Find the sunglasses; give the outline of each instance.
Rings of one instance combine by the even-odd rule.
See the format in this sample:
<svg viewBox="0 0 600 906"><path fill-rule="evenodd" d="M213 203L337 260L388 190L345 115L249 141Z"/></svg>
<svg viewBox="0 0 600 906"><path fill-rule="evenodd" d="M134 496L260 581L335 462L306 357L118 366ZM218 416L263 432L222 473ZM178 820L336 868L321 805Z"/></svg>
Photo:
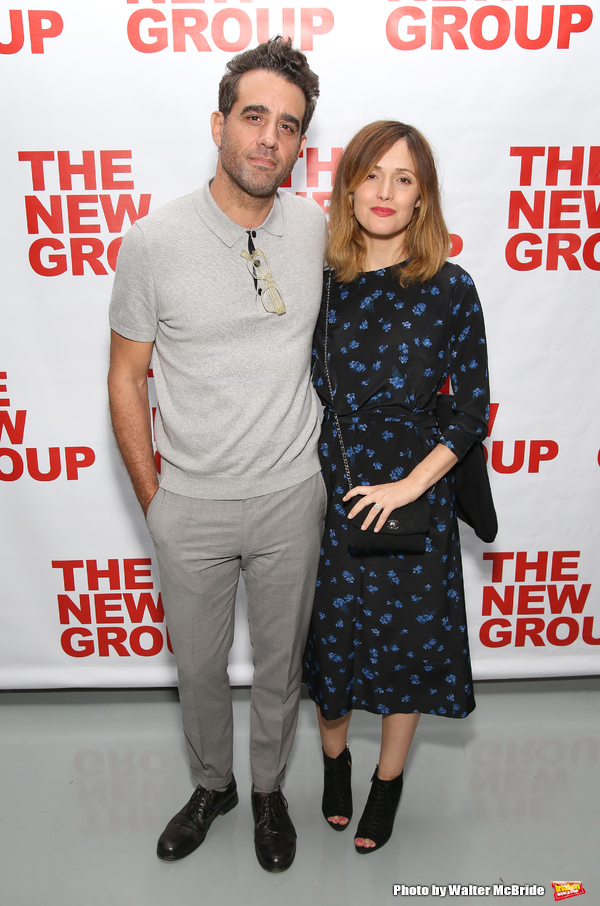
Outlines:
<svg viewBox="0 0 600 906"><path fill-rule="evenodd" d="M266 256L262 250L254 247L251 231L248 231L248 251L242 250L240 254L245 259L249 272L253 278L256 292L260 297L264 308L267 312L281 315L287 312L282 294L273 276L270 265ZM262 284L259 288L259 282Z"/></svg>

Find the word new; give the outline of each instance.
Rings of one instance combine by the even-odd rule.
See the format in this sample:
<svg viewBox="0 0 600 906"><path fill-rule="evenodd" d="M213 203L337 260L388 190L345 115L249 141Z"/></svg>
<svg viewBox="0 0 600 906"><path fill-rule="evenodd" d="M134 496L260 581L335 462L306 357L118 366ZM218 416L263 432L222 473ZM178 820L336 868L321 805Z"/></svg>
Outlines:
<svg viewBox="0 0 600 906"><path fill-rule="evenodd" d="M281 20L276 19L273 9L255 8L252 16L244 10L228 7L219 10L212 15L203 9L174 7L170 12L170 16L155 8L139 9L132 13L127 24L127 35L132 48L141 53L156 53L168 49L182 53L189 49L201 52L210 52L216 49L230 53L237 53L244 50L252 43L266 42L275 33L289 38L304 51L313 51L314 37L328 34L334 27L334 16L331 10L323 7L298 9L290 7L281 9Z"/></svg>
<svg viewBox="0 0 600 906"><path fill-rule="evenodd" d="M600 637L594 635L594 617L588 615L581 617L589 597L592 585L588 583L577 586L580 551L540 551L532 559L527 552L495 551L482 554L483 560L492 563L491 585L483 587L482 616L491 618L482 623L479 636L483 645L492 648L505 647L513 643L515 647L524 647L527 641L535 647L553 646L564 647L572 645L579 639L586 645L600 646ZM502 617L491 617L495 607ZM505 574L510 570L509 576L507 585Z"/></svg>
<svg viewBox="0 0 600 906"><path fill-rule="evenodd" d="M402 6L394 10L388 18L386 25L386 37L391 46L398 50L411 51L428 45L432 50L443 50L446 45L458 50L468 50L474 47L483 50L497 50L513 40L518 46L526 50L537 50L547 47L551 42L559 49L569 49L572 35L587 31L591 26L593 19L592 7L585 5L562 5L556 10L554 6L545 4L541 8L541 16L535 15L530 23L530 7L524 4L510 10L495 4L477 8L471 15L465 8L457 6L436 6L426 11L416 6Z"/></svg>
<svg viewBox="0 0 600 906"><path fill-rule="evenodd" d="M510 148L511 156L520 158L519 186L531 188L535 171L538 184L542 178L546 189L535 189L528 193L522 189L511 191L509 199L508 226L510 230L521 230L525 225L538 232L518 232L506 244L505 257L510 267L519 271L528 271L544 266L546 270L557 270L561 262L570 270L581 270L583 266L591 270L600 270L600 231L582 237L581 231L600 230L600 202L593 187L600 185L600 146L585 147L578 146L563 152L560 147L527 146ZM557 188L561 176L568 181L569 188ZM540 236L542 230L549 232Z"/></svg>

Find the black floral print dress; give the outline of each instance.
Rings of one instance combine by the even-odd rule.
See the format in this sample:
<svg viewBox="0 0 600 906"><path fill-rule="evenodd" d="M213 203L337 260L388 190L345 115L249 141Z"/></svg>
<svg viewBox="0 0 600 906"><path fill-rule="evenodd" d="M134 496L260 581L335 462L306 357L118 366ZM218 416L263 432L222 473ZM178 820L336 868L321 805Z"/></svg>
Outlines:
<svg viewBox="0 0 600 906"><path fill-rule="evenodd" d="M325 407L319 450L329 499L313 613L304 658L304 681L326 719L335 719L356 708L380 714L418 712L463 718L475 707L468 644L459 535L453 501L452 471L431 490L432 520L425 553L360 552L348 547L336 513L344 514L341 501L348 488L323 365L325 298L315 336L313 381ZM366 273L349 285L331 282L329 315L328 362L334 398L354 484L378 484L405 478L438 442L444 442L461 459L476 439L486 437L489 406L486 343L481 306L471 277L460 266L447 262L430 282L401 287L394 267ZM434 420L435 398L450 375L456 416L442 436Z"/></svg>

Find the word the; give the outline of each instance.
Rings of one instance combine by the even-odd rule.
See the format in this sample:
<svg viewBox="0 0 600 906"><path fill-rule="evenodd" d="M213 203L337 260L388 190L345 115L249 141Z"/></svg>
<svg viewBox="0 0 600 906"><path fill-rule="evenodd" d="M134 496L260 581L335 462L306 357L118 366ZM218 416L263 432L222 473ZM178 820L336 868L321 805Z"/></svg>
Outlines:
<svg viewBox="0 0 600 906"><path fill-rule="evenodd" d="M52 568L61 570L64 591L75 591L77 580L85 582L86 588L91 591L99 591L101 579L107 579L110 590L131 589L152 589L153 585L151 569L151 559L147 558L139 559L131 559L127 558L122 561L115 559L108 559L106 568L101 568L96 560L74 560L58 560L52 561ZM85 573L81 574L74 571L85 569Z"/></svg>
<svg viewBox="0 0 600 906"><path fill-rule="evenodd" d="M292 179L302 181L309 191L298 191L294 194L304 197L310 197L320 205L327 216L329 212L329 204L331 196L331 188L333 184L338 164L341 158L343 149L339 147L334 147L329 150L328 155L320 159L320 148L309 147L302 152L293 172L283 184L282 188L292 188ZM319 187L323 185L328 187L324 190Z"/></svg>

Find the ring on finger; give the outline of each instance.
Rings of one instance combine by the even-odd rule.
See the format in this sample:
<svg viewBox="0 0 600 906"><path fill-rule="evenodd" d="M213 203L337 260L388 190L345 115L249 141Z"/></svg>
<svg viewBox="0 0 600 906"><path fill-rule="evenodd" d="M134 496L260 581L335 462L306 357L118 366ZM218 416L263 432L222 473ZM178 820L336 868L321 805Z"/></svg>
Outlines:
<svg viewBox="0 0 600 906"><path fill-rule="evenodd" d="M373 508L376 510L380 510L381 508L381 507L378 503L374 503Z"/></svg>

